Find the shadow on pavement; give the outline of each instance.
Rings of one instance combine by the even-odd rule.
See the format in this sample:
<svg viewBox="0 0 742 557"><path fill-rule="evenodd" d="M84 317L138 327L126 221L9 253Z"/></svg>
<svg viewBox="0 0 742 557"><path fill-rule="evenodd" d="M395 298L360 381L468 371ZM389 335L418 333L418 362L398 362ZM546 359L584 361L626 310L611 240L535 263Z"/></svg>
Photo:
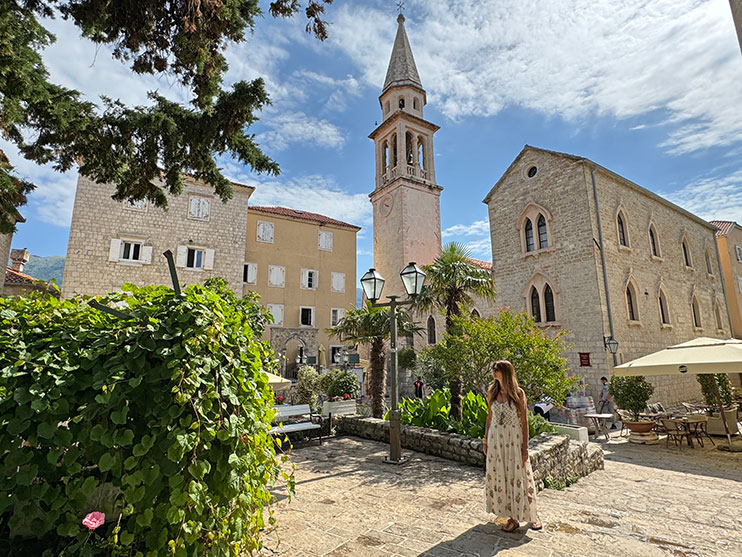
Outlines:
<svg viewBox="0 0 742 557"><path fill-rule="evenodd" d="M513 533L506 533L502 531L500 525L493 523L485 523L473 527L451 540L444 540L420 554L420 557L438 557L459 555L483 557L493 556L503 551L527 544L532 540L525 535L526 528L522 527Z"/></svg>

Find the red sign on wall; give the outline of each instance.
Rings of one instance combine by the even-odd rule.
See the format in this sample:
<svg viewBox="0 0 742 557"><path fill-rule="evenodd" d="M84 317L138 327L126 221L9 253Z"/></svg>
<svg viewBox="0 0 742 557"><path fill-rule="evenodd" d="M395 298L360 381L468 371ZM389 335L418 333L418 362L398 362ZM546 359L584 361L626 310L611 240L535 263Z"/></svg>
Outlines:
<svg viewBox="0 0 742 557"><path fill-rule="evenodd" d="M591 367L590 358L590 353L585 353L581 352L579 353L580 365L582 367Z"/></svg>

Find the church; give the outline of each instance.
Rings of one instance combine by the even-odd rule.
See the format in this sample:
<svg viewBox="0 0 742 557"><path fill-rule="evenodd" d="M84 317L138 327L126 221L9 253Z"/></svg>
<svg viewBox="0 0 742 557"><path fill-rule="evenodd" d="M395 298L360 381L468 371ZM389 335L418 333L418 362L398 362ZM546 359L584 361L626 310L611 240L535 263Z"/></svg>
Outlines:
<svg viewBox="0 0 742 557"><path fill-rule="evenodd" d="M598 400L601 376L612 376L613 366L699 336L729 338L731 328L715 234L716 227L648 190L586 158L526 145L484 199L489 215L492 262L474 262L493 273L497 297L494 304L476 302L473 312L483 317L491 316L502 306L529 313L546 335L563 331L570 347L565 353L571 373L586 379L588 394ZM439 127L423 118L426 96L405 29L405 17L399 14L397 31L380 99L382 122L371 134L375 156L375 188L369 197L373 206L374 267L387 279L384 295L403 295L401 281L394 280L409 260L423 265L432 263L441 251L441 199L443 188L436 181L433 141ZM655 385L654 400L669 404L701 398L700 388L694 377L649 378ZM415 316L427 329L427 334L415 340L416 349L436 342L444 332L442 315ZM609 340L618 341L616 353L611 353ZM401 377L403 392L408 377Z"/></svg>

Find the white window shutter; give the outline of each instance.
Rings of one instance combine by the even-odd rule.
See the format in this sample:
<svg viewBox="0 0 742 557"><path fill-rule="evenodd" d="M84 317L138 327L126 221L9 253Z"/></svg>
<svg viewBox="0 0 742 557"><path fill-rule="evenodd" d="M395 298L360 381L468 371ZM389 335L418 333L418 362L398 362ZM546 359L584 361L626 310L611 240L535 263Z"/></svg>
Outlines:
<svg viewBox="0 0 742 557"><path fill-rule="evenodd" d="M205 249L205 255L203 268L206 270L212 270L214 266L214 258L215 250L211 249Z"/></svg>
<svg viewBox="0 0 742 557"><path fill-rule="evenodd" d="M112 239L111 242L109 252L109 261L119 261L121 249L121 245L122 241L119 239Z"/></svg>
<svg viewBox="0 0 742 557"><path fill-rule="evenodd" d="M178 246L177 250L176 261L176 267L186 267L188 249L187 246Z"/></svg>
<svg viewBox="0 0 742 557"><path fill-rule="evenodd" d="M255 284L257 281L257 263L247 263L247 283L251 284Z"/></svg>
<svg viewBox="0 0 742 557"><path fill-rule="evenodd" d="M275 310L274 319L275 323L279 325L283 325L284 317L284 306L282 305L276 305L274 306Z"/></svg>
<svg viewBox="0 0 742 557"><path fill-rule="evenodd" d="M279 281L281 287L285 286L285 267L279 267Z"/></svg>
<svg viewBox="0 0 742 557"><path fill-rule="evenodd" d="M152 259L153 247L151 246L141 246L141 252L140 259L142 263L147 264L151 264Z"/></svg>
<svg viewBox="0 0 742 557"><path fill-rule="evenodd" d="M336 292L345 292L345 273L337 273L333 272L331 281L332 283L332 290Z"/></svg>
<svg viewBox="0 0 742 557"><path fill-rule="evenodd" d="M301 286L304 288L308 288L309 274L309 270L303 269L301 271Z"/></svg>

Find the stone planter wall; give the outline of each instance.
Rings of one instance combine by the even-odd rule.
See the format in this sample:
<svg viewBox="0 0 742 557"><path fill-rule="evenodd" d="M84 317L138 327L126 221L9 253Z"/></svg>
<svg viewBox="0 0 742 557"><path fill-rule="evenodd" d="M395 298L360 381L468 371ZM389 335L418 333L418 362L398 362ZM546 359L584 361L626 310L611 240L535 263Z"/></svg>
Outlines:
<svg viewBox="0 0 742 557"><path fill-rule="evenodd" d="M537 488L542 490L545 478L557 479L563 481L568 477L584 476L598 469L603 469L603 451L597 444L572 441L566 436L541 434L529 441L529 452ZM406 425L401 425L401 443L404 448L460 462L477 467L484 468L485 462L481 440L473 439L452 433L445 433L432 429ZM338 433L389 443L389 422L385 420L352 416L338 416L334 422Z"/></svg>

